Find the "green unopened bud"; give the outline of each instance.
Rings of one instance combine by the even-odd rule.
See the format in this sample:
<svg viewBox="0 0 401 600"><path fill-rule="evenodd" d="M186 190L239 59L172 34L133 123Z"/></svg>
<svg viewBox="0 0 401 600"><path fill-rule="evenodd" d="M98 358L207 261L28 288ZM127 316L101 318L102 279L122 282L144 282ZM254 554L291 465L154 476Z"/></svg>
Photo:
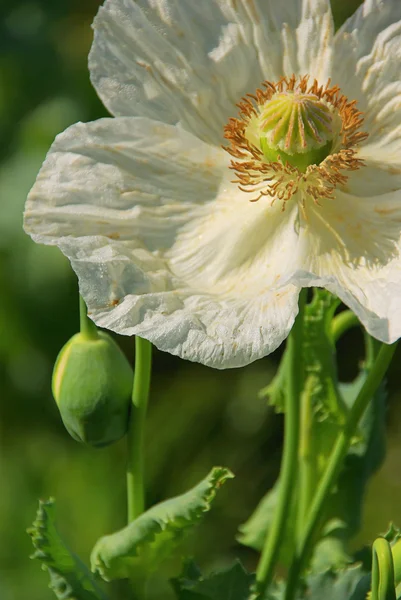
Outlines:
<svg viewBox="0 0 401 600"><path fill-rule="evenodd" d="M118 346L109 335L103 332L90 338L82 333L75 334L60 351L53 371L52 390L64 424L71 436L78 441L87 443L94 446L104 446L120 439L127 432L133 376L132 370L126 358Z"/></svg>
<svg viewBox="0 0 401 600"><path fill-rule="evenodd" d="M324 101L313 94L288 91L281 93L277 93L264 105L258 118L259 141L261 149L268 161L277 161L279 157L284 164L288 163L304 172L309 165L321 163L330 153L333 145L333 140L341 128L341 120Z"/></svg>

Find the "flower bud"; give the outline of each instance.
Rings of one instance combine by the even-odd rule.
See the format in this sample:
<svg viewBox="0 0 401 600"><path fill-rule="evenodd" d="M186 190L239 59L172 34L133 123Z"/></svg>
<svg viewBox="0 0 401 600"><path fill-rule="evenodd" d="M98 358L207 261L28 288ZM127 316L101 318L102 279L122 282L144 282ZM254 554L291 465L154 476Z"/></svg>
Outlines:
<svg viewBox="0 0 401 600"><path fill-rule="evenodd" d="M99 331L95 337L89 338L81 333L74 335L61 350L54 367L52 383L53 394L66 429L75 440L99 447L107 445L120 439L127 432L133 377L132 369L119 347L109 335Z"/></svg>

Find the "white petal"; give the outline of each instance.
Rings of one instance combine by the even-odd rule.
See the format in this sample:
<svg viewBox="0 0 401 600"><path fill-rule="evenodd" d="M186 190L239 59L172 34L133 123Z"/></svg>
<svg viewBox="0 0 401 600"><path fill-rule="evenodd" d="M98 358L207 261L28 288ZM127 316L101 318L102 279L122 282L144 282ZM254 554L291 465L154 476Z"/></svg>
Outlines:
<svg viewBox="0 0 401 600"><path fill-rule="evenodd" d="M229 117L238 113L235 104L247 93L253 93L264 79L276 80L285 75L309 73L313 77L325 79L330 60L333 24L328 0L251 0L203 0L199 3L191 0L107 0L94 21L95 37L89 59L92 81L106 107L116 116L144 116L172 124L179 124L205 141L221 144L223 127Z"/></svg>
<svg viewBox="0 0 401 600"><path fill-rule="evenodd" d="M368 198L354 197L338 192L335 200L324 201L322 206L312 206L308 211L308 221L301 230L303 270L299 272L294 280L299 285L320 286L325 287L335 294L355 312L370 334L385 342L391 343L401 336L401 257L400 253L401 225L401 192Z"/></svg>
<svg viewBox="0 0 401 600"><path fill-rule="evenodd" d="M334 26L329 0L288 0L281 2L274 0L226 0L222 5L226 5L225 13L241 25L244 38L256 48L258 61L264 78L274 82L284 76L305 75L325 81L330 70L333 33Z"/></svg>
<svg viewBox="0 0 401 600"><path fill-rule="evenodd" d="M384 150L378 155L375 146L363 146L358 156L364 159L365 165L357 170L349 173L347 183L341 187L342 191L348 193L353 196L368 197L378 196L401 190L401 153L397 160L392 160L388 153Z"/></svg>
<svg viewBox="0 0 401 600"><path fill-rule="evenodd" d="M333 83L338 84L350 100L358 100L358 108L364 112L364 123L362 129L370 134L365 144L368 148L361 151L362 156L376 157L378 162L385 161L389 163L400 162L399 156L401 151L401 84L399 67L401 52L401 2L397 0L366 0L356 12L342 27L335 36L333 70Z"/></svg>
<svg viewBox="0 0 401 600"><path fill-rule="evenodd" d="M229 157L224 151L207 145L180 129L141 118L116 118L74 126L59 136L51 149L28 199L24 226L36 241L58 245L69 258L80 280L80 288L95 322L102 326L127 335L137 334L149 339L160 349L218 368L241 366L272 352L289 333L297 310L298 287L287 283L293 271L298 237L295 230L296 206L282 213L281 207L264 202L250 203L249 197L230 182Z"/></svg>

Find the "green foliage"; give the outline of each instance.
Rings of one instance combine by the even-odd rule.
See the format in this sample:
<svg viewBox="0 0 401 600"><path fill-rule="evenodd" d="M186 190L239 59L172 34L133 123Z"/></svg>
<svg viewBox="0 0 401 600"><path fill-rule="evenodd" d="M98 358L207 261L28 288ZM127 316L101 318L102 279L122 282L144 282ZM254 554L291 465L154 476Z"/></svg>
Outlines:
<svg viewBox="0 0 401 600"><path fill-rule="evenodd" d="M316 482L325 465L333 443L345 418L345 406L338 392L335 357L335 349L331 334L331 322L339 301L325 290L316 289L312 302L305 307L305 312L302 355L304 366L304 391L301 402L309 407L309 443L313 443L311 450ZM266 534L270 528L277 502L279 482L266 494L251 517L240 529L240 541L244 544L261 551ZM262 391L279 412L284 411L288 363L288 354L286 350L276 376L270 385ZM287 565L292 553L292 537L283 533L280 560ZM292 504L289 522L296 524L296 506ZM297 489L294 485L294 497Z"/></svg>
<svg viewBox="0 0 401 600"><path fill-rule="evenodd" d="M180 578L172 582L178 600L247 600L249 596L254 577L246 571L238 560L231 566L223 570L215 572L207 576L203 577L192 562L187 563Z"/></svg>
<svg viewBox="0 0 401 600"><path fill-rule="evenodd" d="M385 538L379 537L374 542L372 548L372 564L371 587L371 591L368 598L372 600L396 600L394 566L393 557L390 544Z"/></svg>
<svg viewBox="0 0 401 600"><path fill-rule="evenodd" d="M279 497L279 481L277 481L273 488L263 497L256 509L247 522L240 526L238 538L241 543L261 552L265 540L272 525ZM280 560L287 564L293 553L293 537L284 533L280 543ZM295 493L292 497L291 506L288 521L295 524L296 516Z"/></svg>
<svg viewBox="0 0 401 600"><path fill-rule="evenodd" d="M334 314L341 301L324 289L316 289L311 303L305 307L303 354L305 377L305 382L304 386L308 393L314 416L314 420L320 423L327 422L338 424L343 424L345 420L345 407L337 386L337 372L335 352L335 347L331 334L331 325Z"/></svg>
<svg viewBox="0 0 401 600"><path fill-rule="evenodd" d="M59 535L54 522L54 501L51 499L46 502L40 501L39 508L32 528L27 531L31 536L35 551L31 558L40 560L44 569L48 571L50 578L50 586L59 600L106 600L105 596L95 582L86 566L67 547Z"/></svg>
<svg viewBox="0 0 401 600"><path fill-rule="evenodd" d="M392 523L390 523L387 531L382 535L389 543L393 545L397 543L401 538L401 530Z"/></svg>
<svg viewBox="0 0 401 600"><path fill-rule="evenodd" d="M399 586L401 583L401 531L392 523L391 523L388 530L382 537L390 544L392 553L394 572L394 580L396 585Z"/></svg>
<svg viewBox="0 0 401 600"><path fill-rule="evenodd" d="M92 571L100 574L107 582L114 579L130 578L132 580L142 580L158 568L161 562L170 557L185 534L200 522L205 512L209 511L217 491L226 480L234 476L227 468L215 467L206 478L193 488L184 494L170 499L154 506L123 529L113 534L103 537L96 543L91 556Z"/></svg>
<svg viewBox="0 0 401 600"><path fill-rule="evenodd" d="M193 562L189 561L185 566L183 572L180 577L172 582L178 600L247 600L252 597L252 586L255 580L254 576L246 571L238 560L232 566L204 577ZM308 576L303 586L296 596L296 600L365 600L370 587L370 574L365 571L361 565L353 565L343 569L328 569L321 573ZM284 600L286 587L284 581L273 583L262 600Z"/></svg>
<svg viewBox="0 0 401 600"><path fill-rule="evenodd" d="M365 368L352 384L339 384L337 378L334 344L331 333L332 318L339 302L326 290L315 290L312 302L305 307L304 339L302 353L305 374L304 391L301 398L302 410L309 420L305 429L301 433L301 447L306 443L309 447L309 458L314 476L313 489L317 486L320 477L326 466L334 444L345 422L347 413L366 379L367 373ZM347 550L347 541L359 530L361 519L361 508L367 480L381 463L384 455L384 428L385 388L382 384L362 420L358 434L350 450L336 488L331 498L325 516L325 525L321 532L322 539L316 549L313 559L313 568L317 573L332 566L341 567L350 562ZM241 526L239 540L244 544L260 551L271 525L277 502L279 482L266 494L249 520ZM262 391L278 411L284 411L288 361L285 353L277 374L271 384ZM283 531L280 557L281 563L288 564L292 553L292 538ZM297 515L295 501L291 507L289 522L295 526ZM297 486L294 481L294 499ZM306 433L307 439L302 439Z"/></svg>
<svg viewBox="0 0 401 600"><path fill-rule="evenodd" d="M328 569L324 572L308 577L307 588L303 595L304 599L313 600L365 600L370 587L370 575L366 573L360 565L354 565L345 569L337 570Z"/></svg>
<svg viewBox="0 0 401 600"><path fill-rule="evenodd" d="M345 414L345 408L336 386L337 377L335 359L335 347L331 335L331 322L335 311L339 304L339 300L324 289L315 289L312 302L305 307L304 336L302 355L304 362L305 382L316 419L320 422L328 420L338 423L344 422ZM270 385L260 391L279 412L284 412L288 364L288 354L286 350L276 375Z"/></svg>
<svg viewBox="0 0 401 600"><path fill-rule="evenodd" d="M332 497L330 507L330 516L342 522L342 527L337 528L336 536L349 538L355 535L359 530L361 523L363 501L367 483L369 479L382 463L385 453L385 409L387 397L385 383L382 383L374 397L361 421L358 435L355 439L345 460L343 468L339 478L337 487ZM352 404L366 379L368 372L364 368L352 384L340 384L340 390L348 407Z"/></svg>
<svg viewBox="0 0 401 600"><path fill-rule="evenodd" d="M44 575L34 561L28 561L29 541L24 532L37 496L46 497L55 490L63 497L63 510L69 521L69 535L83 557L98 531L114 530L121 526L125 499L123 485L125 452L124 441L99 452L73 443L61 426L47 386L57 350L76 330L76 285L68 262L57 249L35 245L22 231L21 216L26 195L56 134L77 120L88 121L107 114L90 85L87 68L87 56L92 36L90 25L101 1L72 2L5 0L1 22L2 42L0 105L1 154L0 191L2 207L0 229L0 370L2 441L5 457L2 466L3 483L0 507L0 532L2 541L0 597L6 599L48 600L52 593L43 586ZM254 398L257 383L274 364L274 357L259 361L245 369L217 373L155 351L157 375L153 385L152 409L147 426L149 443L147 479L151 498L166 497L193 473L208 468L212 455L242 472L253 485L241 485L235 498L222 515L211 515L196 542L196 553L206 563L212 547L214 556L228 556L230 551L232 526L255 504L262 480L266 488L276 468L278 439L275 423L267 423ZM372 503L383 520L400 512L393 486L383 481L385 500L377 496ZM332 0L337 27L350 15L360 0ZM355 361L356 347L351 343L341 361ZM116 600L130 598L116 586L110 592ZM52 578L64 577L51 568L45 568ZM323 577L327 585L339 579ZM316 587L315 600L324 597ZM121 341L131 351L128 338ZM398 377L393 377L394 384L399 390ZM393 464L399 464L394 453Z"/></svg>
<svg viewBox="0 0 401 600"><path fill-rule="evenodd" d="M112 443L124 436L127 430L133 377L132 370L125 356L110 335L100 331L90 338L81 333L74 335L60 351L54 368L52 390L65 427L74 439L99 447Z"/></svg>
<svg viewBox="0 0 401 600"><path fill-rule="evenodd" d="M356 564L345 568L337 569L331 568L317 574L312 574L308 576L296 595L296 600L366 600L367 595L370 587L370 574L366 572L360 564ZM285 596L285 581L280 581L271 588L266 594L263 600L284 600Z"/></svg>

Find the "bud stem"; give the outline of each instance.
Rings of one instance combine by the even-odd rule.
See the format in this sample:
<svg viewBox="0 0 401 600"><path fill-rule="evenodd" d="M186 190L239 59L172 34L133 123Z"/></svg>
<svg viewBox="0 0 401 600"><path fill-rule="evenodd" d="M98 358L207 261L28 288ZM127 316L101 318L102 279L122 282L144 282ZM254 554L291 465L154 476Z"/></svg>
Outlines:
<svg viewBox="0 0 401 600"><path fill-rule="evenodd" d="M89 318L87 314L87 307L84 300L81 295L79 295L80 317L80 331L83 336L89 340L98 340L98 334L97 329L94 323Z"/></svg>
<svg viewBox="0 0 401 600"><path fill-rule="evenodd" d="M143 458L144 432L151 376L151 362L152 344L136 335L135 340L135 369L130 420L128 434L127 492L128 516L128 522L131 522L144 512L145 506L144 479L144 462Z"/></svg>

